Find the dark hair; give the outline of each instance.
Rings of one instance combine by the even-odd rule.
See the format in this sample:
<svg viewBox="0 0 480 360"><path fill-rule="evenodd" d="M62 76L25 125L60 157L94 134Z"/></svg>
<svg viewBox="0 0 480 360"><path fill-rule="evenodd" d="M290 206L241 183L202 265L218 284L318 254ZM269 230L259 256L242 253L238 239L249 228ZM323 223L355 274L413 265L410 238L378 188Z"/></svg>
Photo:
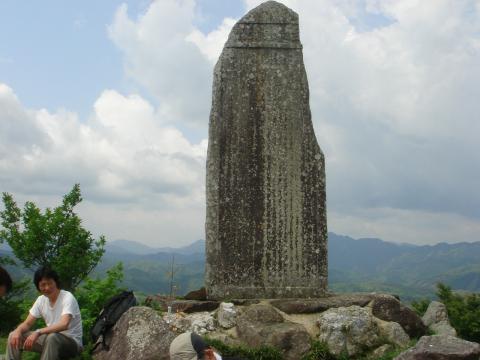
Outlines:
<svg viewBox="0 0 480 360"><path fill-rule="evenodd" d="M39 284L42 279L52 279L55 281L57 288L61 289L60 288L60 282L58 274L51 268L47 265L41 267L35 271L34 275L34 279L33 281L38 291L40 291Z"/></svg>
<svg viewBox="0 0 480 360"><path fill-rule="evenodd" d="M202 337L197 334L193 332L191 334L191 340L192 346L196 352L197 354L197 358L199 359L203 359L205 350L206 349L208 348Z"/></svg>
<svg viewBox="0 0 480 360"><path fill-rule="evenodd" d="M0 267L0 286L5 286L7 292L10 292L12 288L12 280L9 274L4 268Z"/></svg>

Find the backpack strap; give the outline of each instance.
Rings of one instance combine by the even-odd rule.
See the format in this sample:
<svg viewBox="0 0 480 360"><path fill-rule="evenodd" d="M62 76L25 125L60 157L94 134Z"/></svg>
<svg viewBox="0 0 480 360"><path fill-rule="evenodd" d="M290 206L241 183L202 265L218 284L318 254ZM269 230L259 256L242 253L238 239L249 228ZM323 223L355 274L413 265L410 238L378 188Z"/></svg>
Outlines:
<svg viewBox="0 0 480 360"><path fill-rule="evenodd" d="M97 341L96 343L90 351L90 354L93 354L95 350L96 350L99 345L102 345L102 350L110 351L110 347L106 342L106 338L105 334L102 334L102 341Z"/></svg>

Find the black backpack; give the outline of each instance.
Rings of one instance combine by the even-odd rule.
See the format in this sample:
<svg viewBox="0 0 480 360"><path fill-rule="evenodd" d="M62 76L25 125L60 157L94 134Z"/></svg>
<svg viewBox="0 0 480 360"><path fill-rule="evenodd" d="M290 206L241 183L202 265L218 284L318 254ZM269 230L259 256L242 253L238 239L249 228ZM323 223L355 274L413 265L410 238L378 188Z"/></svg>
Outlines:
<svg viewBox="0 0 480 360"><path fill-rule="evenodd" d="M91 351L92 352L96 349L99 344L102 344L103 348L108 351L110 347L105 343L107 333L115 324L119 320L123 313L133 306L137 305L137 301L132 291L124 291L116 295L107 301L97 318L90 332L91 338L92 341L95 345ZM100 336L102 337L102 342L97 342Z"/></svg>

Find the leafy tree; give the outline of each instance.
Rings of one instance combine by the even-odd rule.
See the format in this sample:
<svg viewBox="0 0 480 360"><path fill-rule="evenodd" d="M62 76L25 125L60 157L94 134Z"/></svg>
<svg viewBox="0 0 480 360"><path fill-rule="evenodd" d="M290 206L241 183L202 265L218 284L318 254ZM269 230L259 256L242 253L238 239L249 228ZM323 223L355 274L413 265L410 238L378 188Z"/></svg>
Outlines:
<svg viewBox="0 0 480 360"><path fill-rule="evenodd" d="M27 268L34 269L43 265L49 265L56 270L65 289L72 290L92 271L100 260L104 253L105 238L101 235L98 241L94 239L91 233L82 227L81 220L74 211L74 207L82 201L79 183L76 184L70 192L64 196L62 204L54 209L47 208L44 213L32 202L26 202L23 211L19 208L10 194L3 192L3 201L5 210L0 212L1 224L4 228L0 232L0 237L7 241L16 256Z"/></svg>
<svg viewBox="0 0 480 360"><path fill-rule="evenodd" d="M75 292L75 296L79 304L81 311L82 321L83 325L84 341L87 344L90 340L88 336L96 318L107 301L109 299L123 290L119 285L123 279L123 267L122 263L119 263L107 271L107 276L101 280L100 278L94 279L88 278L79 286Z"/></svg>
<svg viewBox="0 0 480 360"><path fill-rule="evenodd" d="M437 295L441 302L445 303L451 324L457 331L459 336L469 341L480 342L480 294L475 294L475 293L463 295L454 293L450 287L441 283L437 284Z"/></svg>
<svg viewBox="0 0 480 360"><path fill-rule="evenodd" d="M22 296L27 292L31 282L27 279L22 281L16 282L13 285L12 291L8 293L4 298L0 298L0 312L1 316L0 327L0 336L7 336L9 332L13 330L23 319L23 317L25 310L25 302L28 302L31 307L30 299L26 299Z"/></svg>

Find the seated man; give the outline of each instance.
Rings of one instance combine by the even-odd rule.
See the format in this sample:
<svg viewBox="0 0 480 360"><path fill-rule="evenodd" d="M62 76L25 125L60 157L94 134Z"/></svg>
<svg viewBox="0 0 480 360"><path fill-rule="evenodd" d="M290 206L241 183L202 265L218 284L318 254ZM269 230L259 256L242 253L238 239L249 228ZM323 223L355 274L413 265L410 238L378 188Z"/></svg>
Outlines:
<svg viewBox="0 0 480 360"><path fill-rule="evenodd" d="M4 268L0 267L0 298L4 296L9 292L11 291L12 287L12 280L9 274Z"/></svg>
<svg viewBox="0 0 480 360"><path fill-rule="evenodd" d="M172 342L170 346L170 359L173 360L214 360L221 359L220 355L214 352L213 349L209 348L201 337L195 333L191 332L186 332L176 337Z"/></svg>
<svg viewBox="0 0 480 360"><path fill-rule="evenodd" d="M241 360L245 360L237 357L223 357L214 349L206 344L204 340L197 334L192 332L187 332L179 335L171 343L169 351L170 355L170 360Z"/></svg>
<svg viewBox="0 0 480 360"><path fill-rule="evenodd" d="M78 303L70 292L60 289L59 278L56 272L48 267L42 267L34 273L34 284L41 294L33 305L26 320L22 323L9 335L6 356L7 360L14 360L21 359L21 350L41 352L41 360L56 360L74 357L82 351L82 322ZM33 331L29 331L39 317L44 319L47 326Z"/></svg>

